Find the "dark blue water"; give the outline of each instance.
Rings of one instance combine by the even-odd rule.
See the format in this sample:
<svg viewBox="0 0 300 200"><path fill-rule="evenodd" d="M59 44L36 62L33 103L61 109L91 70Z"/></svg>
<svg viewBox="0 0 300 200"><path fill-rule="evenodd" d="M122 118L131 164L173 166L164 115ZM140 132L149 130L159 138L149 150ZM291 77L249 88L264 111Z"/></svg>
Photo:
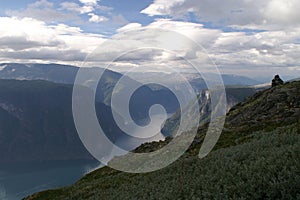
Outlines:
<svg viewBox="0 0 300 200"><path fill-rule="evenodd" d="M87 161L65 161L61 162L55 161L57 162L48 162L32 163L13 165L0 165L0 200L18 200L23 198L33 193L44 190L56 188L72 184L77 181L85 174L99 167L99 163L95 162Z"/></svg>

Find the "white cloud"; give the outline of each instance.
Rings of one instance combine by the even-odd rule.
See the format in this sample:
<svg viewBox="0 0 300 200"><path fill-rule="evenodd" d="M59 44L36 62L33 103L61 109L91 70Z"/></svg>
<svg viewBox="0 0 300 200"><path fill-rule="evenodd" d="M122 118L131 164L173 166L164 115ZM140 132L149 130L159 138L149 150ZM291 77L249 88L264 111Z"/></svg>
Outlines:
<svg viewBox="0 0 300 200"><path fill-rule="evenodd" d="M158 19L154 22L152 23L147 27L152 28L160 28L172 31L175 31L186 36L206 48L212 44L211 42L216 40L219 36L221 32L220 30L204 28L202 24L193 23L189 22L174 21L166 19Z"/></svg>
<svg viewBox="0 0 300 200"><path fill-rule="evenodd" d="M90 20L90 22L99 23L108 21L109 19L103 16L100 16L93 13L89 13L88 15L90 16L89 22Z"/></svg>
<svg viewBox="0 0 300 200"><path fill-rule="evenodd" d="M185 1L183 0L175 0L171 1L167 0L155 0L153 4L152 4L148 7L141 11L141 13L148 14L149 16L162 15L171 15L173 7L180 5Z"/></svg>
<svg viewBox="0 0 300 200"><path fill-rule="evenodd" d="M117 32L120 32L132 30L139 28L143 27L142 26L141 24L137 23L130 23L118 29Z"/></svg>
<svg viewBox="0 0 300 200"><path fill-rule="evenodd" d="M31 4L29 4L29 7L36 8L47 7L45 8L53 7L53 3L50 2L46 0L39 0Z"/></svg>
<svg viewBox="0 0 300 200"><path fill-rule="evenodd" d="M94 9L92 6L81 6L76 3L72 2L63 2L60 4L62 9L70 11L72 11L82 14L89 13L95 10Z"/></svg>
<svg viewBox="0 0 300 200"><path fill-rule="evenodd" d="M37 59L42 60L67 61L71 62L76 61L83 61L86 55L91 52L99 45L105 41L104 37L100 35L84 33L79 27L71 27L64 24L52 25L48 25L44 22L30 18L0 17L0 60L4 60L8 61L13 60L22 60L24 61Z"/></svg>
<svg viewBox="0 0 300 200"><path fill-rule="evenodd" d="M79 0L82 4L89 5L97 5L98 0Z"/></svg>
<svg viewBox="0 0 300 200"><path fill-rule="evenodd" d="M113 64L120 68L128 66L145 66L147 70L154 68L156 69L171 66L178 69L185 68L179 58L181 56L190 60L200 56L205 57L206 51L215 63L222 67L222 73L231 73L247 75L250 74L259 74L262 70L265 74L277 72L284 74L295 73L295 66L300 66L300 62L298 58L300 53L300 46L299 41L300 37L300 28L289 28L285 30L273 30L255 33L239 32L226 32L216 29L205 28L203 25L189 22L176 21L164 19L159 19L154 22L144 27L138 23L131 23L119 29L117 34L113 36L113 40L108 40L99 50L96 57L98 62L108 62L133 48L140 49L133 53L124 56ZM193 45L186 42L182 42L176 38L162 32L159 29L174 31L178 32L193 40L205 48L204 49L198 48ZM173 48L174 55L164 52L152 50L154 51L143 52L140 48L145 46L152 47L157 43L166 43L167 46ZM203 63L211 64L209 60L203 60Z"/></svg>
<svg viewBox="0 0 300 200"><path fill-rule="evenodd" d="M268 4L264 10L265 15L266 19L273 23L299 25L300 23L300 11L299 13L300 7L300 1L296 0L283 0L285 1L279 0L273 0L268 3Z"/></svg>
<svg viewBox="0 0 300 200"><path fill-rule="evenodd" d="M28 5L27 8L18 10L7 10L5 14L12 17L16 17L25 18L25 17L32 18L46 22L59 22L68 20L72 19L73 20L79 20L80 18L76 15L73 14L60 12L59 10L55 9L53 3L50 2L46 0L40 0Z"/></svg>
<svg viewBox="0 0 300 200"><path fill-rule="evenodd" d="M221 2L218 0L178 0L174 1L160 0L155 0L153 3L141 12L150 16L158 15L163 16L170 16L176 18L185 18L188 13L193 13L197 16L199 20L220 24L244 28L253 28L272 29L276 28L279 29L288 26L299 26L300 22L300 1L296 0L262 0L258 1L250 0L228 0Z"/></svg>
<svg viewBox="0 0 300 200"><path fill-rule="evenodd" d="M168 45L173 44L174 51L180 56L172 55L168 53L160 51L139 51L121 58L114 65L120 68L130 66L146 66L148 70L152 67L156 69L163 68L168 66L182 68L182 63L178 60L179 56L192 59L206 52L197 50L191 45L177 40L171 37L161 35L161 32L154 29L163 29L178 32L195 41L204 47L212 59L221 66L224 73L250 73L251 69L256 72L261 70L267 73L269 67L271 73L275 72L277 68L280 73L297 73L300 65L299 57L300 53L300 28L287 26L285 30L271 29L267 31L258 33L236 32L224 32L218 29L206 28L202 24L164 19L157 19L152 23L143 27L140 23L130 23L117 30L117 33L105 45L99 55L98 60L103 65L112 60L128 50L134 48L138 49L146 44L151 47L158 42ZM49 25L45 22L31 18L13 17L0 17L0 61L7 61L13 60L18 61L32 61L37 60L41 63L43 60L56 61L62 61L72 64L77 61L81 61L99 45L103 45L104 37L100 35L84 33L79 27L72 27L62 23L55 25ZM109 19L89 12L90 21L98 23L107 21ZM52 6L45 1L40 1L47 7ZM170 7L170 13L174 12L172 7ZM269 17L271 19L271 14L266 13ZM73 8L77 8L73 3ZM293 23L296 23L296 18ZM283 10L282 13L287 12Z"/></svg>

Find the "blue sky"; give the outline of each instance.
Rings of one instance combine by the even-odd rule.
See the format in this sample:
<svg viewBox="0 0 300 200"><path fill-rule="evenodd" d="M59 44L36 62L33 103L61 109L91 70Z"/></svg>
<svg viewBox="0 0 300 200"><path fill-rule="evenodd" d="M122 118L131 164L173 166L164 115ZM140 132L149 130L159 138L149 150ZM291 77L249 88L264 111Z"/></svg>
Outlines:
<svg viewBox="0 0 300 200"><path fill-rule="evenodd" d="M69 25L78 26L83 29L83 31L94 33L99 33L106 34L110 35L114 33L117 28L121 27L125 24L131 22L136 22L145 25L153 22L153 17L149 17L148 15L140 13L140 11L144 9L151 4L151 0L125 0L121 1L115 0L102 0L101 2L97 0L97 6L105 8L103 9L99 8L90 13L105 17L110 20L102 23L86 23L91 17L89 12L80 14L81 13L77 13L79 18L85 22L83 23L76 22L79 20L71 19L54 19L53 23L65 23ZM51 8L63 13L69 13L69 10L62 10L62 3L67 2L71 2L80 6L84 6L85 4L79 1L57 0L47 1L25 0L23 1L1 1L0 3L1 7L0 12L1 16L5 16L9 15L13 16L9 11L19 12L21 13L36 2L48 2L52 4ZM118 20L113 20L113 18L117 18L121 18ZM44 8L43 4L40 8Z"/></svg>
<svg viewBox="0 0 300 200"><path fill-rule="evenodd" d="M121 52L134 47L144 46L143 42L158 39L160 32L154 33L147 31L152 28L161 29L167 29L182 34L196 42L204 48L208 55L220 68L223 73L230 73L254 76L261 76L267 74L281 73L287 76L300 77L300 62L298 56L300 52L300 2L296 0L262 0L258 1L250 0L160 0L43 0L26 0L20 1L12 0L10 1L0 1L0 62L52 62L78 65L92 52L103 43L111 43L102 54L103 65L115 57ZM141 65L148 62L144 59L157 60L156 69L162 62L172 66L176 66L175 59L162 52L157 52L146 56L142 53L131 56L131 63L123 61L117 64L123 66ZM186 45L184 52L181 48L176 50L177 54L189 56L201 54ZM127 35L115 46L115 38L122 38L122 33ZM177 41L170 41L171 45Z"/></svg>

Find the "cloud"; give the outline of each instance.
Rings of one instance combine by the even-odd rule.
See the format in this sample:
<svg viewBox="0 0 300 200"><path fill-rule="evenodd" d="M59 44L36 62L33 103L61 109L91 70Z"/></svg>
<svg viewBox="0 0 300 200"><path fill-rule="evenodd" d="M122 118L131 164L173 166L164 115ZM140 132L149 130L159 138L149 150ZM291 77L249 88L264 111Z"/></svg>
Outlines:
<svg viewBox="0 0 300 200"><path fill-rule="evenodd" d="M24 18L24 17L33 18L41 21L48 22L57 22L69 20L79 20L80 18L76 15L69 13L65 13L58 11L60 10L55 9L53 3L50 2L46 0L40 0L28 5L27 8L18 10L8 10L6 11L6 15L13 17L17 17Z"/></svg>
<svg viewBox="0 0 300 200"><path fill-rule="evenodd" d="M26 60L36 60L34 59L42 60L67 61L71 62L78 61L83 61L86 55L90 53L99 45L105 41L105 38L101 35L84 33L79 27L72 27L64 24L52 25L48 25L44 22L30 18L0 17L0 40L0 59L8 61L13 60L22 60L26 62Z"/></svg>
<svg viewBox="0 0 300 200"><path fill-rule="evenodd" d="M108 21L109 19L103 16L100 16L93 13L89 13L88 15L90 16L89 22L90 20L90 22L99 23Z"/></svg>
<svg viewBox="0 0 300 200"><path fill-rule="evenodd" d="M173 1L161 0L155 0L153 3L140 12L152 16L170 16L176 19L183 19L190 13L194 13L199 20L229 26L233 26L243 28L266 29L279 29L288 26L299 26L300 22L300 2L297 0L262 0L258 1L248 0L227 0L221 3L219 0L177 0Z"/></svg>
<svg viewBox="0 0 300 200"><path fill-rule="evenodd" d="M191 39L207 47L211 45L218 37L222 33L218 30L212 30L204 28L203 25L193 23L179 22L168 20L160 19L144 27L138 23L131 23L117 30L117 33L110 39L103 43L93 56L95 60L102 63L109 62L122 55L124 55L114 63L114 65L123 67L135 65L144 66L148 69L160 67L173 66L174 68L181 69L187 68L187 63L183 64L182 61L182 57L189 59L194 59L202 57L208 66L212 64L207 62L207 56L201 47L192 43ZM168 51L162 51L162 49L157 49L157 43L161 48L165 47ZM177 34L173 34L174 30L184 35ZM132 49L136 49L136 51L131 52ZM162 32L161 29L167 30ZM146 49L150 47L150 51ZM197 52L202 49L203 51Z"/></svg>
<svg viewBox="0 0 300 200"><path fill-rule="evenodd" d="M16 51L19 50L23 50L33 48L41 47L46 46L51 47L56 47L61 44L58 40L54 40L50 42L46 43L41 41L34 41L29 39L25 37L19 36L5 36L0 38L0 47L3 49L11 49Z"/></svg>
<svg viewBox="0 0 300 200"><path fill-rule="evenodd" d="M96 7L102 12L109 12L113 10L114 8L107 6L100 5Z"/></svg>
<svg viewBox="0 0 300 200"><path fill-rule="evenodd" d="M98 0L79 0L82 4L89 5L97 5Z"/></svg>
<svg viewBox="0 0 300 200"><path fill-rule="evenodd" d="M117 28L117 32L120 32L132 30L139 28L140 28L143 26L139 23L130 23L126 25L118 29Z"/></svg>
<svg viewBox="0 0 300 200"><path fill-rule="evenodd" d="M41 0L37 1L29 5L29 7L34 8L42 8L42 7L46 8L53 7L53 3L49 2L46 0Z"/></svg>
<svg viewBox="0 0 300 200"><path fill-rule="evenodd" d="M123 53L134 48L138 49L146 45L150 47L159 42L171 45L176 55L163 51L150 51L140 50L124 56L117 60L114 64L119 71L129 66L144 66L147 70L171 67L178 69L182 69L186 67L180 59L180 55L191 60L206 53L218 64L225 73L243 73L247 75L250 71L254 72L274 73L276 69L282 73L297 73L300 65L299 57L300 51L300 27L287 25L284 30L273 27L263 32L248 32L242 30L238 32L225 32L219 29L208 28L201 24L167 19L157 19L153 22L144 26L138 23L129 23L120 15L120 22L128 24L117 30L110 40L101 35L85 33L82 29L61 23L50 25L43 21L27 17L0 17L0 61L36 61L41 62L46 60L64 62L71 64L81 61L97 47L101 47L96 61L103 66ZM201 51L190 44L162 34L158 29L176 31L195 41L205 49ZM94 23L107 22L107 17L97 15L94 11L88 14L90 21ZM246 16L240 19L229 19L228 24L237 24L238 27L249 26L246 19L252 16ZM168 11L160 10L175 16L175 8L178 4L185 5L188 0L183 1L177 1L176 5L170 4L166 1L163 3L170 5ZM40 1L26 8L31 9L36 7L51 8L52 4L46 1ZM261 15L257 15L252 22L253 26L262 26ZM79 13L82 7L77 4L69 4L69 8ZM268 19L275 18L272 13L263 13ZM218 13L215 18L211 17L215 22L219 21L218 15L223 15ZM232 15L239 15L240 10L236 9ZM298 19L292 18L290 23L296 23ZM282 14L286 13L287 8L283 7ZM264 6L265 10L271 9L273 7ZM189 12L196 12L196 9L189 9ZM288 13L294 17L298 14ZM242 0L240 6L246 2Z"/></svg>
<svg viewBox="0 0 300 200"><path fill-rule="evenodd" d="M74 12L81 14L89 13L93 11L94 11L94 10L93 6L81 6L76 3L72 2L63 2L60 4L62 9L65 10L66 10Z"/></svg>
<svg viewBox="0 0 300 200"><path fill-rule="evenodd" d="M149 25L147 26L150 28L160 28L172 31L175 31L193 40L205 48L208 48L212 43L214 41L219 37L222 31L221 30L204 28L205 27L201 24L194 23L190 22L174 21L166 19L157 19L157 20Z"/></svg>
<svg viewBox="0 0 300 200"><path fill-rule="evenodd" d="M179 6L185 1L183 0L175 0L171 1L165 0L155 0L154 3L149 6L143 10L142 9L141 13L148 14L149 16L162 15L171 15L173 7Z"/></svg>
<svg viewBox="0 0 300 200"><path fill-rule="evenodd" d="M119 14L117 15L113 15L112 18L112 22L115 24L120 25L124 25L129 23L129 22L123 15Z"/></svg>
<svg viewBox="0 0 300 200"><path fill-rule="evenodd" d="M200 24L190 22L176 21L168 19L158 19L151 24L144 26L138 23L130 23L117 30L117 32L112 38L107 40L95 54L96 61L102 63L108 62L125 53L126 55L114 62L115 70L124 70L128 67L135 66L145 67L145 70L158 69L163 69L171 66L175 69L182 70L189 67L182 62L181 57L191 60L201 57L206 58L206 52L211 59L221 67L223 73L230 73L247 75L252 74L268 73L272 74L276 72L283 74L295 73L295 69L299 69L300 63L298 58L300 53L300 46L299 42L300 28L289 28L285 30L272 30L261 32L252 33L239 31L240 32L226 32L217 29L207 28ZM161 29L178 32L202 46L203 48L196 47L188 42L182 42L176 38L159 30ZM173 49L174 55L164 51L145 51L141 48L145 46L154 48L156 43L165 44ZM210 65L212 61L203 59L203 64ZM131 52L127 52L135 48L137 51Z"/></svg>
<svg viewBox="0 0 300 200"><path fill-rule="evenodd" d="M74 22L81 23L83 22L82 18L78 14L83 15L81 14L86 14L90 17L88 22L96 23L105 22L109 20L108 18L104 16L98 15L94 12L96 9L101 11L102 10L108 10L112 8L108 7L97 5L98 0L79 0L83 5L78 4L73 2L68 2L68 1L60 3L57 9L54 4L46 0L39 0L29 5L28 4L27 8L18 10L6 10L6 14L11 17L28 18L33 18L41 21L53 23L53 22L57 23L64 22L71 20Z"/></svg>

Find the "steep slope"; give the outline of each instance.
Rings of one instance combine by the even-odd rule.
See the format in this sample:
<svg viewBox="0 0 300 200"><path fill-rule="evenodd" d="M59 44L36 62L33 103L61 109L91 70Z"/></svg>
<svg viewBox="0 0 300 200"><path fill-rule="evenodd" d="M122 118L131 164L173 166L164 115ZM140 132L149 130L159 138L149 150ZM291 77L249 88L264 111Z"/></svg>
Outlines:
<svg viewBox="0 0 300 200"><path fill-rule="evenodd" d="M250 97L244 102L242 102L233 107L228 114L226 121L223 137L231 136L234 131L236 137L241 137L247 134L258 130L271 131L279 127L283 127L291 124L300 123L300 81L295 81L293 82L289 82L282 86L278 86L261 91ZM228 131L231 134L227 134Z"/></svg>
<svg viewBox="0 0 300 200"><path fill-rule="evenodd" d="M0 163L23 162L52 160L93 159L84 147L79 139L73 120L72 111L72 85L59 84L43 81L27 81L5 80L0 80ZM111 139L114 140L123 134L114 123L111 109L102 103L96 103L96 108L98 116L101 120L104 129Z"/></svg>
<svg viewBox="0 0 300 200"><path fill-rule="evenodd" d="M297 199L300 195L300 111L299 101L300 91L300 82L293 82L258 93L232 108L228 115L223 133L214 151L203 159L199 159L197 154L205 133L206 126L200 127L196 138L189 150L178 160L166 168L155 172L144 174L130 174L113 170L106 167L95 171L87 175L75 184L69 187L37 193L25 199L38 199ZM145 145L139 148L139 152L146 152L152 144L153 150L162 146L157 143Z"/></svg>

